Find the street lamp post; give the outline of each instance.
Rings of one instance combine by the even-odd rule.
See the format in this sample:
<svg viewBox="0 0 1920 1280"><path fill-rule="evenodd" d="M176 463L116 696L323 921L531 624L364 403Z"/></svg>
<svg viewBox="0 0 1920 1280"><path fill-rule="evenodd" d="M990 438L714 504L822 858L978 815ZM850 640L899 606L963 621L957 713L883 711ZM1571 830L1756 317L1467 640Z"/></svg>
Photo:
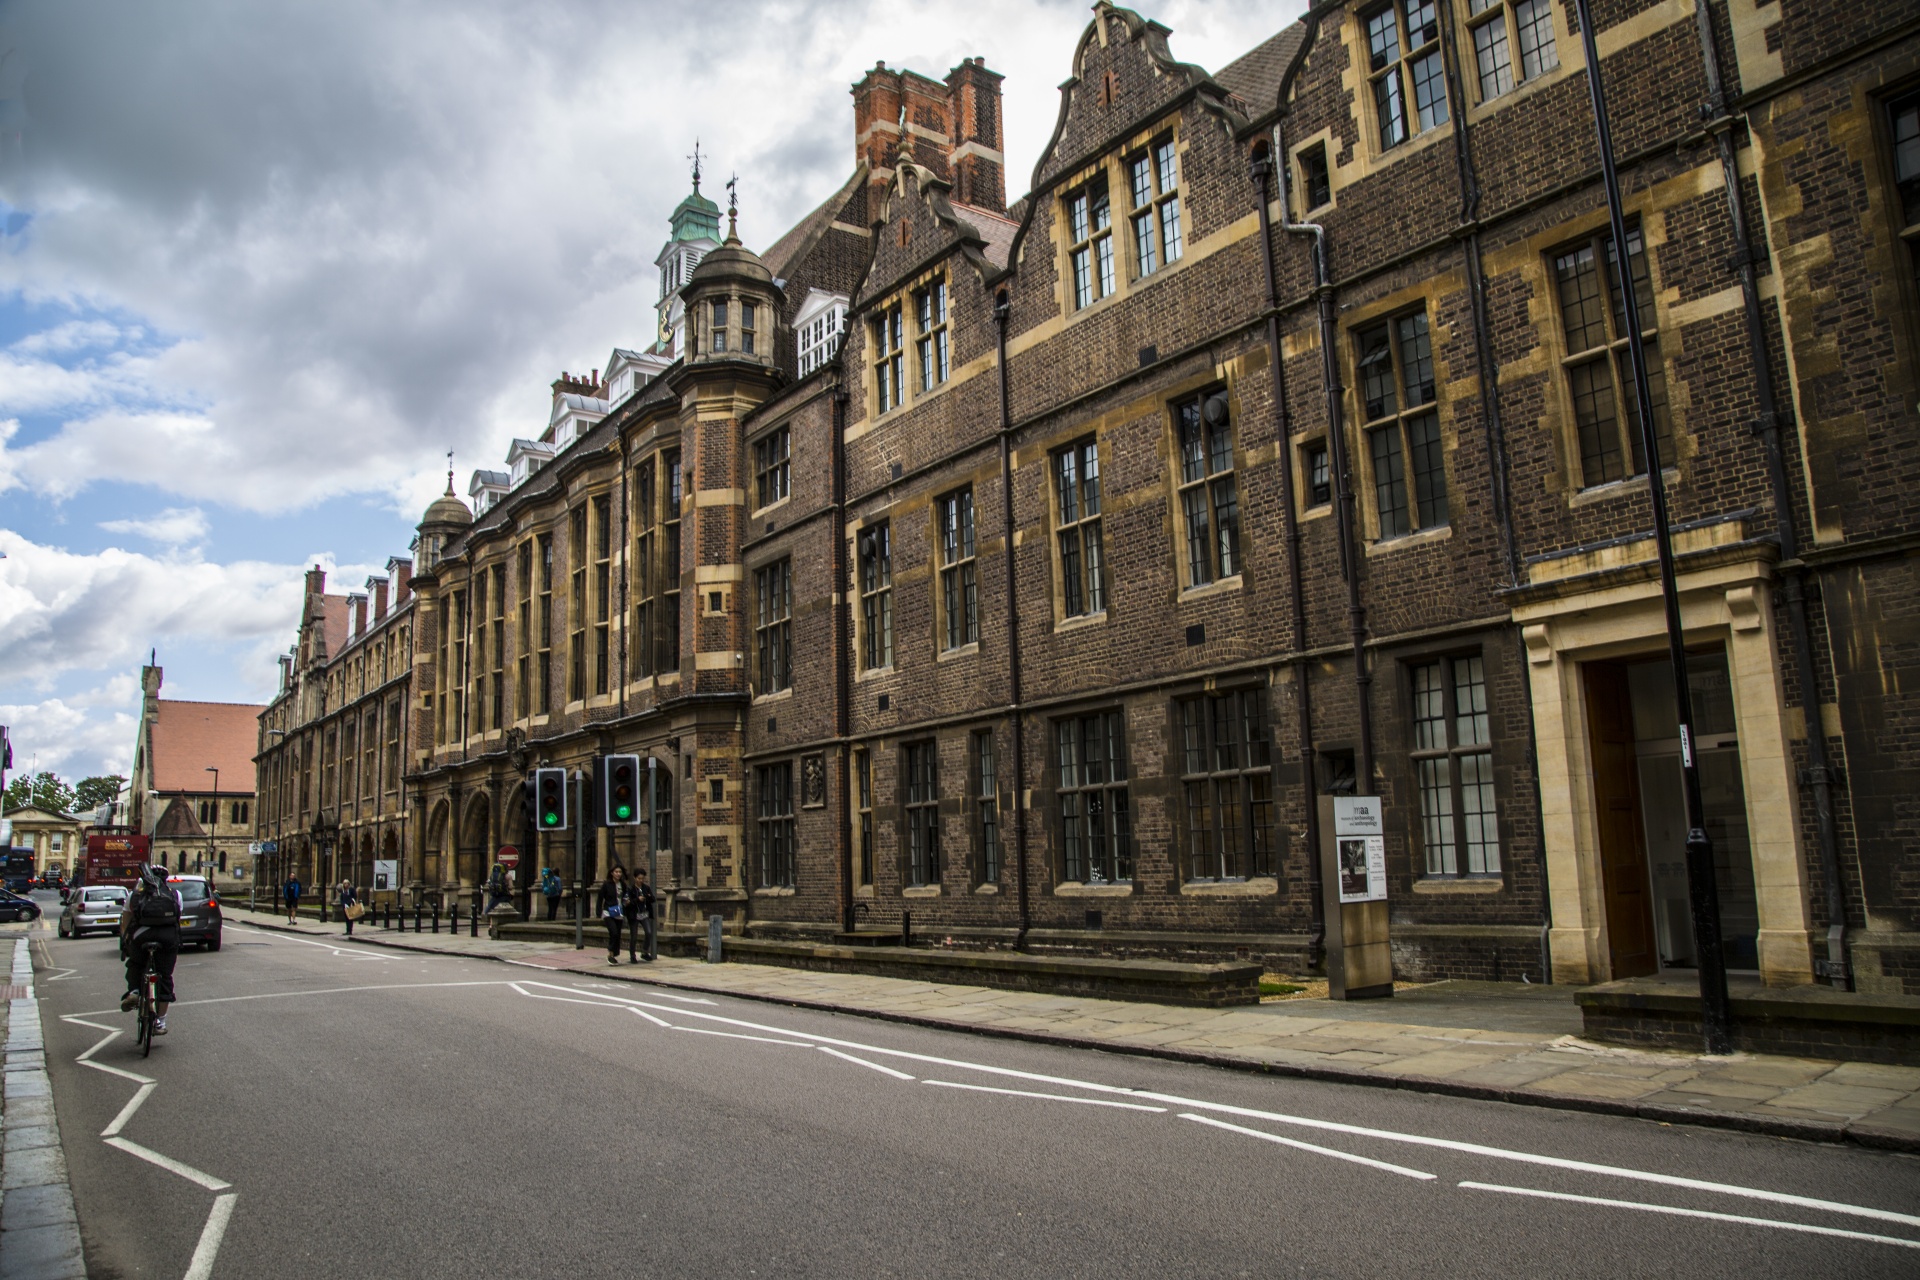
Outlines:
<svg viewBox="0 0 1920 1280"><path fill-rule="evenodd" d="M1627 234L1589 0L1575 0L1584 50L1621 299L1627 332L1638 425L1645 455L1669 651L1675 690L1687 829L1686 862L1702 1008L1703 1039L1708 1054L1726 1054L1732 1051L1731 1020L1712 845L1705 828L1686 656L1669 519L1656 427L1652 414L1648 369L1628 247Z"/></svg>
<svg viewBox="0 0 1920 1280"><path fill-rule="evenodd" d="M216 838L216 831L219 820L220 802L219 767L209 766L205 770L214 774L213 797L208 830L209 846L206 857L206 864L202 869L202 873L211 876L211 869L215 858Z"/></svg>

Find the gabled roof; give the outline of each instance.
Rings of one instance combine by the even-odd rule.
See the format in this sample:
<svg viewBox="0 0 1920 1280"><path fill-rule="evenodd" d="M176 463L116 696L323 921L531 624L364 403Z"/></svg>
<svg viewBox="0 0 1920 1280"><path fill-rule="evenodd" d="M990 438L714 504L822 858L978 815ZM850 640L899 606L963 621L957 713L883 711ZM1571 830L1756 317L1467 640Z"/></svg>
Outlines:
<svg viewBox="0 0 1920 1280"><path fill-rule="evenodd" d="M1256 116L1275 108L1281 82L1288 66L1298 51L1306 35L1305 22L1294 22L1215 73L1214 80L1243 102L1251 115Z"/></svg>
<svg viewBox="0 0 1920 1280"><path fill-rule="evenodd" d="M776 280L785 280L805 247L824 231L854 194L866 180L866 168L864 164L857 167L845 184L780 237L759 257Z"/></svg>
<svg viewBox="0 0 1920 1280"><path fill-rule="evenodd" d="M53 823L70 823L79 826L83 820L77 817L59 813L34 805L24 805L3 811L0 816L10 820L24 820L30 822L40 820Z"/></svg>
<svg viewBox="0 0 1920 1280"><path fill-rule="evenodd" d="M338 654L348 641L350 612L349 603L345 595L324 594L320 598L321 630L326 649L326 656L330 658ZM252 791L251 781L246 790ZM224 704L202 704L207 705L228 705Z"/></svg>
<svg viewBox="0 0 1920 1280"><path fill-rule="evenodd" d="M206 831L199 823L191 807L184 797L176 796L168 805L157 822L152 835L157 838L205 838Z"/></svg>
<svg viewBox="0 0 1920 1280"><path fill-rule="evenodd" d="M258 739L258 720L265 707L257 705L161 700L151 730L151 769L154 791L205 794L213 791L214 779L207 767L218 767L220 794L252 794L256 788L253 758ZM344 615L345 597L326 597L339 600ZM342 641L346 630L342 620Z"/></svg>

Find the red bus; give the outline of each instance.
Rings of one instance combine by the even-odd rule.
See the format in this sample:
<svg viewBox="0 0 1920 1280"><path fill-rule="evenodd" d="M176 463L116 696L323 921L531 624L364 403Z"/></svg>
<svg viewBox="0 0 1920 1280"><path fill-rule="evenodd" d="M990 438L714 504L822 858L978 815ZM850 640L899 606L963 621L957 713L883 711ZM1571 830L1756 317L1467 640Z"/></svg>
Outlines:
<svg viewBox="0 0 1920 1280"><path fill-rule="evenodd" d="M141 834L88 834L84 870L74 884L97 885L119 884L130 889L138 882L142 866L147 862L149 853L149 837Z"/></svg>

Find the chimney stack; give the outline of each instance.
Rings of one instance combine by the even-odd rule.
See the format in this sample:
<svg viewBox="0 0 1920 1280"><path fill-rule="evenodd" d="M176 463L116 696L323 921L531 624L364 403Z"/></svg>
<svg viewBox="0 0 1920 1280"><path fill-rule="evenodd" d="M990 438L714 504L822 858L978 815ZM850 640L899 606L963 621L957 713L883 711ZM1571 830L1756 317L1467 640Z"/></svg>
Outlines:
<svg viewBox="0 0 1920 1280"><path fill-rule="evenodd" d="M1002 76L986 68L982 58L968 58L950 71L944 83L912 71L893 71L880 61L851 88L855 112L855 160L869 165L868 218L878 220L893 177L902 138L902 107L915 161L951 184L953 200L1002 213L1006 206L1000 106Z"/></svg>
<svg viewBox="0 0 1920 1280"><path fill-rule="evenodd" d="M1005 213L1004 152L1001 119L1001 87L1004 77L986 68L982 57L973 57L951 70L946 79L955 125L950 160L954 200L995 212Z"/></svg>

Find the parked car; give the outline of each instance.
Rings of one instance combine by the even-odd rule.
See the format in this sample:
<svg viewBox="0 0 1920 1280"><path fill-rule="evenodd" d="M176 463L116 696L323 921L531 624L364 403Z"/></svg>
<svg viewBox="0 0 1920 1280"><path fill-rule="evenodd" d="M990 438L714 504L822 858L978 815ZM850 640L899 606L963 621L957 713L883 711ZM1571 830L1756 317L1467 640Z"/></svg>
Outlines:
<svg viewBox="0 0 1920 1280"><path fill-rule="evenodd" d="M64 938L79 938L91 932L119 933L120 914L129 892L119 884L75 887L67 894L66 903L57 927L58 935Z"/></svg>
<svg viewBox="0 0 1920 1280"><path fill-rule="evenodd" d="M182 946L199 944L209 951L220 951L223 920L218 895L208 877L195 875L169 876L169 885L179 893L182 905L180 929Z"/></svg>
<svg viewBox="0 0 1920 1280"><path fill-rule="evenodd" d="M20 922L38 919L42 913L39 905L30 898L7 891L0 890L0 922Z"/></svg>

